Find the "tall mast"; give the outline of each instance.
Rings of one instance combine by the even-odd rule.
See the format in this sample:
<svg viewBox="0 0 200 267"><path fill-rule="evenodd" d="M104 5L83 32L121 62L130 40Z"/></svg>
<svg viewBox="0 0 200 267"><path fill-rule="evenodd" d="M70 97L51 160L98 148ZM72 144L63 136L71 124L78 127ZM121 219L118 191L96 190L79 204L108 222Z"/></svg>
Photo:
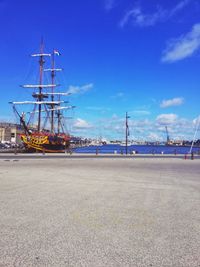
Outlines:
<svg viewBox="0 0 200 267"><path fill-rule="evenodd" d="M55 79L55 54L53 49L52 58L52 69L51 73L52 85L54 85ZM53 134L54 130L54 105L52 105L51 118L51 131ZM54 86L52 86L52 91L51 100L53 103L54 99Z"/></svg>
<svg viewBox="0 0 200 267"><path fill-rule="evenodd" d="M58 133L60 133L61 121L61 113L59 109L58 111L58 115L57 113L58 119Z"/></svg>
<svg viewBox="0 0 200 267"><path fill-rule="evenodd" d="M51 60L51 68L49 69L44 69L44 71L51 71L51 93L46 93L47 97L48 95L50 96L51 94L51 103L52 101L51 110L50 122L51 126L51 132L54 133L55 131L55 113L57 112L58 127L58 134L59 132L60 126L61 122L60 124L61 113L59 109L60 105L60 103L54 103L56 98L59 100L56 102L60 102L60 96L63 95L69 95L69 93L65 92L61 93L57 92L55 92L54 87L58 86L55 83L56 72L58 71L62 71L62 68L55 68L55 55L58 55L59 57L60 53L57 50L53 49L53 51L51 55L52 59ZM55 105L59 106L57 107L59 108L55 109Z"/></svg>
<svg viewBox="0 0 200 267"><path fill-rule="evenodd" d="M45 62L44 59L43 55L44 47L43 39L42 37L40 48L40 53L41 53L39 61L39 74L40 72L39 79L39 90L38 101L42 101L43 97L42 96L42 90L43 74L43 66ZM40 132L41 128L41 104L39 104L38 107L38 132Z"/></svg>
<svg viewBox="0 0 200 267"><path fill-rule="evenodd" d="M130 115L129 117L127 111L126 113L126 119L125 123L126 137L125 135L126 141L126 156L128 153L128 143L129 129L128 122L128 118L130 118Z"/></svg>

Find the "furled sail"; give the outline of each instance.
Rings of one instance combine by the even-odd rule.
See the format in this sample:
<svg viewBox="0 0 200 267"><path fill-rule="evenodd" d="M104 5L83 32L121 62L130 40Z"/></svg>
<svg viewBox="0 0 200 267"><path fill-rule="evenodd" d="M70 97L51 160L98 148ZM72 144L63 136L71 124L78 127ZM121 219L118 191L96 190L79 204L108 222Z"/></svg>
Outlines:
<svg viewBox="0 0 200 267"><path fill-rule="evenodd" d="M64 69L60 68L47 68L49 69L44 69L44 71L53 71L51 72L56 71L62 71Z"/></svg>
<svg viewBox="0 0 200 267"><path fill-rule="evenodd" d="M65 101L23 101L19 102L8 102L14 105L18 105L29 104L35 104L40 105L44 104L49 105L47 104L52 105L58 105L62 103L65 103Z"/></svg>
<svg viewBox="0 0 200 267"><path fill-rule="evenodd" d="M42 112L57 111L67 109L65 110L70 109L72 109L76 107L74 106L67 106L65 107L61 107L49 109L43 110L40 111ZM30 114L34 114L39 112L37 109L36 111L28 112L26 113Z"/></svg>
<svg viewBox="0 0 200 267"><path fill-rule="evenodd" d="M41 95L44 96L53 95L58 96L67 96L71 95L71 93L65 92L48 92ZM34 95L32 96L36 97L41 94L38 93L34 93Z"/></svg>
<svg viewBox="0 0 200 267"><path fill-rule="evenodd" d="M51 54L47 53L36 53L38 54L33 54L30 56L35 57L39 57L46 56L51 57Z"/></svg>
<svg viewBox="0 0 200 267"><path fill-rule="evenodd" d="M58 85L54 84L38 84L36 85L28 84L26 85L21 85L21 87L26 88L50 88L59 86L59 83Z"/></svg>

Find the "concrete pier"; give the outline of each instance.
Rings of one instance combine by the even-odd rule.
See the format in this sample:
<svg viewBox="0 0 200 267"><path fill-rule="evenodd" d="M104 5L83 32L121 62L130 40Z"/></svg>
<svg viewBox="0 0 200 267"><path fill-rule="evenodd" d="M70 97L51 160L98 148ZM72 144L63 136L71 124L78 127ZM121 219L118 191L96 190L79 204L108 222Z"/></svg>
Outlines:
<svg viewBox="0 0 200 267"><path fill-rule="evenodd" d="M93 267L116 266L196 267L200 265L200 160L186 160L179 158L102 158L83 158L73 157L61 158L51 157L43 159L33 158L21 158L17 157L0 158L0 266L89 266Z"/></svg>

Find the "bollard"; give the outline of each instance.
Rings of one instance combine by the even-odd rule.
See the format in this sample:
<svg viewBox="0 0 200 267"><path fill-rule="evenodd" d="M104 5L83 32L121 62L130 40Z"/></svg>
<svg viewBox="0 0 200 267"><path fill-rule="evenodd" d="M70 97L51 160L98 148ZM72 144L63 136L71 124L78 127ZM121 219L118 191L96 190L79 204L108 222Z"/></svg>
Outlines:
<svg viewBox="0 0 200 267"><path fill-rule="evenodd" d="M45 151L43 147L42 154L45 155Z"/></svg>
<svg viewBox="0 0 200 267"><path fill-rule="evenodd" d="M191 156L191 160L195 159L194 158L194 153L192 151Z"/></svg>
<svg viewBox="0 0 200 267"><path fill-rule="evenodd" d="M123 150L121 150L121 155L123 155Z"/></svg>
<svg viewBox="0 0 200 267"><path fill-rule="evenodd" d="M185 154L184 158L186 161L187 157L187 154Z"/></svg>
<svg viewBox="0 0 200 267"><path fill-rule="evenodd" d="M98 148L96 148L96 155L98 155Z"/></svg>

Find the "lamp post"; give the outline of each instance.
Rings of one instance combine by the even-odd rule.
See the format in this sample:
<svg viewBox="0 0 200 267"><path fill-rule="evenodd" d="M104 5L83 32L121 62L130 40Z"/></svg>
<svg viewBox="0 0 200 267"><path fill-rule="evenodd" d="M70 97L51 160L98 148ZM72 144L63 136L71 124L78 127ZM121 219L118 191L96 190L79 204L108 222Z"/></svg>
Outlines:
<svg viewBox="0 0 200 267"><path fill-rule="evenodd" d="M124 123L126 123L125 127L126 131L126 156L128 153L128 140L129 132L128 119L131 117L127 115L129 114L126 112L126 122Z"/></svg>

